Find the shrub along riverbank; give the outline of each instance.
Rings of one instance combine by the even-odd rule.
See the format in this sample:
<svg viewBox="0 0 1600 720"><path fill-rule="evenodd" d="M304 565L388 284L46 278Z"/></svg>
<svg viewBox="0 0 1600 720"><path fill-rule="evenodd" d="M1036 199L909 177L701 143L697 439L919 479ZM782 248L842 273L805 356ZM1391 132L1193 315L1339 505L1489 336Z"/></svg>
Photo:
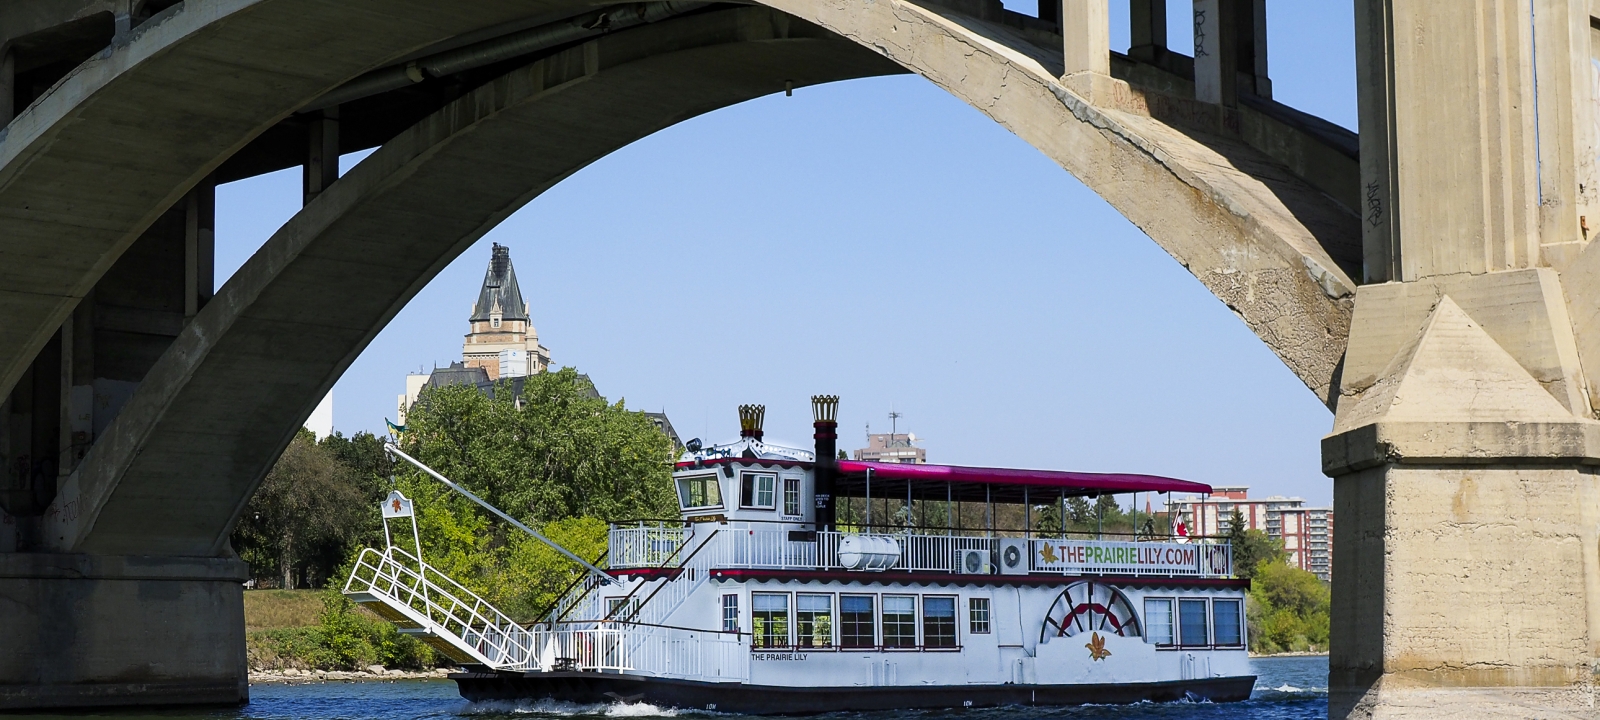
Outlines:
<svg viewBox="0 0 1600 720"><path fill-rule="evenodd" d="M394 626L359 608L333 589L318 591L250 591L246 593L247 656L250 670L362 670L374 664L393 669L428 670L439 664L441 659L428 647L414 638L398 633ZM320 608L308 615L307 608L312 606Z"/></svg>
<svg viewBox="0 0 1600 720"><path fill-rule="evenodd" d="M1326 652L1328 647L1331 600L1330 587L1314 574L1289 565L1281 543L1272 539L1260 530L1246 529L1243 517L1236 510L1230 522L1229 542L1232 546L1237 575L1252 581L1247 600L1247 616L1250 651L1259 654Z"/></svg>

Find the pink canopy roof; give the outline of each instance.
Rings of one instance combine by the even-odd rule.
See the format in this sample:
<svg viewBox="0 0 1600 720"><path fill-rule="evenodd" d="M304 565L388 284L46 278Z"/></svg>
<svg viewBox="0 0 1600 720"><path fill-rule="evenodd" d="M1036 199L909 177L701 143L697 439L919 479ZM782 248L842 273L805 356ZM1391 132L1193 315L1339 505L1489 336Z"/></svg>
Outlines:
<svg viewBox="0 0 1600 720"><path fill-rule="evenodd" d="M897 480L913 483L935 483L980 484L1040 487L1065 490L1070 494L1149 492L1168 492L1211 493L1212 487L1203 483L1150 475L1118 473L1102 473L974 467L924 464L903 464L840 460L836 463L840 472L848 476L864 476L870 468L873 480Z"/></svg>

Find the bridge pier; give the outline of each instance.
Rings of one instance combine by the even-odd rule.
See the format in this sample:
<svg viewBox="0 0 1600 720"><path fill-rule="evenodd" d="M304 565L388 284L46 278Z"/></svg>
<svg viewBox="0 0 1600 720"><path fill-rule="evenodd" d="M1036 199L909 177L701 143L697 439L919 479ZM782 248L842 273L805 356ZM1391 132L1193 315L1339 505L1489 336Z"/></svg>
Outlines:
<svg viewBox="0 0 1600 720"><path fill-rule="evenodd" d="M1595 702L1591 671L1600 571L1600 492L1595 465L1600 462L1600 423L1575 416L1551 391L1582 402L1580 392L1566 392L1577 358L1565 306L1551 270L1528 270L1432 282L1375 284L1359 289L1344 388L1362 391L1342 398L1335 432L1323 441L1324 471L1336 480L1330 718L1588 716Z"/></svg>
<svg viewBox="0 0 1600 720"><path fill-rule="evenodd" d="M1335 431L1322 442L1324 472L1334 478L1336 515L1329 717L1591 717L1595 709L1594 671L1600 624L1600 484L1600 423L1595 422L1593 376L1582 367L1598 359L1593 270L1600 261L1583 230L1596 208L1595 130L1589 62L1590 11L1583 3L1504 0L1486 0L1467 11L1453 0L1358 0L1356 7L1364 283L1358 290L1335 408Z"/></svg>
<svg viewBox="0 0 1600 720"><path fill-rule="evenodd" d="M237 559L152 557L0 552L0 636L6 644L0 655L0 711L142 705L240 704L248 699L244 637L242 583L248 574L246 565Z"/></svg>

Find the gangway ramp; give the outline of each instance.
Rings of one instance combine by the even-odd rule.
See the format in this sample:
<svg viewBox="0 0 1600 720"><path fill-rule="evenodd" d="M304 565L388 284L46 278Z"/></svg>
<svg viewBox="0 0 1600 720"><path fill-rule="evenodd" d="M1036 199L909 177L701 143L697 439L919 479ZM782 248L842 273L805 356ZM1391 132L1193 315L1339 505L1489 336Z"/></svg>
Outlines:
<svg viewBox="0 0 1600 720"><path fill-rule="evenodd" d="M497 669L527 670L534 659L532 634L476 594L400 548L391 545L382 553L368 547L361 553L343 591L345 596L396 625L400 632L414 636L457 662L478 664Z"/></svg>

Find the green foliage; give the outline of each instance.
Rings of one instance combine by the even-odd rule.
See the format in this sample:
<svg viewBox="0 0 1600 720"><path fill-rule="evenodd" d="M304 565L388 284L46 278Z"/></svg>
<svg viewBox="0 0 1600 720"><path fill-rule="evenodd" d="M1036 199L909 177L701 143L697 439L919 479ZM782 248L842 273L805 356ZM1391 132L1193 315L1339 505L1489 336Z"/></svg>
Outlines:
<svg viewBox="0 0 1600 720"><path fill-rule="evenodd" d="M571 368L525 378L521 404L513 399L503 383L493 399L466 385L427 389L408 415L404 449L429 466L586 559L598 558L606 547L607 520L675 516L677 504L670 477L676 453L669 438L642 414L593 395L592 386ZM396 473L396 485L414 501L426 561L520 621L534 621L583 570L572 561L416 471L407 469Z"/></svg>
<svg viewBox="0 0 1600 720"><path fill-rule="evenodd" d="M677 504L670 479L676 452L670 439L644 415L595 395L588 381L570 368L525 378L520 402L503 382L492 399L469 385L426 389L408 414L403 443L408 453L584 558L597 559L607 546L607 520L675 515ZM301 580L344 577L360 546L382 547L383 530L377 504L393 488L413 501L424 561L517 619L532 622L584 570L567 558L406 464L395 467L382 450L382 440L365 432L350 438L335 434L318 444L305 432L291 443L246 511L234 543L248 561L270 573L287 566ZM392 667L428 667L435 662L433 651L330 591L316 626L250 632L250 660L255 667L361 668L374 663ZM408 527L395 523L393 541L404 550L416 552Z"/></svg>
<svg viewBox="0 0 1600 720"><path fill-rule="evenodd" d="M255 631L249 634L248 650L251 667L261 669L295 668L333 670L355 670L378 664L389 668L428 669L437 663L433 650L414 638L399 634L393 625L357 610L351 602L336 591L328 590L323 595L324 608L316 626Z"/></svg>
<svg viewBox="0 0 1600 720"><path fill-rule="evenodd" d="M1261 563L1280 563L1286 558L1281 541L1273 539L1261 530L1247 528L1242 514L1236 509L1230 519L1227 538L1232 550L1235 576L1251 580Z"/></svg>
<svg viewBox="0 0 1600 720"><path fill-rule="evenodd" d="M671 441L641 413L628 411L623 402L612 404L592 394L592 386L571 367L526 378L520 409L503 382L493 399L466 385L427 389L408 415L404 444L407 451L448 477L481 494L485 500L527 523L579 516L608 518L659 517L676 512L670 477L675 452Z"/></svg>
<svg viewBox="0 0 1600 720"><path fill-rule="evenodd" d="M294 437L247 504L233 536L234 546L256 577L276 577L282 588L289 589L299 586L318 586L325 582L359 542L369 537L374 528L371 507L351 471L335 455L317 444L311 433L303 430Z"/></svg>
<svg viewBox="0 0 1600 720"><path fill-rule="evenodd" d="M1096 520L1094 509L1086 498L1081 496L1075 496L1067 499L1067 513L1070 524L1076 526L1093 526Z"/></svg>
<svg viewBox="0 0 1600 720"><path fill-rule="evenodd" d="M1311 573L1288 565L1280 558L1262 560L1254 569L1247 607L1251 649L1263 653L1290 651L1326 651L1328 646L1331 597L1328 585Z"/></svg>

